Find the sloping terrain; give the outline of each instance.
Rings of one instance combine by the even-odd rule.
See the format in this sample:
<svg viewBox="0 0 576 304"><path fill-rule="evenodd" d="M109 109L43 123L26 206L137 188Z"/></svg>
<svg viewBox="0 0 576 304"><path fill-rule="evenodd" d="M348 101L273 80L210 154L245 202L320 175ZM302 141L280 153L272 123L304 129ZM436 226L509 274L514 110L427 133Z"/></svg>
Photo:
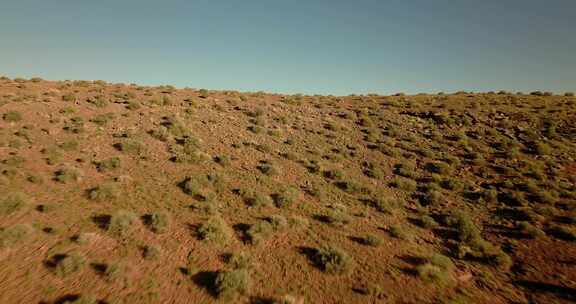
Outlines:
<svg viewBox="0 0 576 304"><path fill-rule="evenodd" d="M92 81L49 81L0 78L0 303L551 303L576 302L576 99L571 95L499 93L333 97L177 89L170 86L148 87Z"/></svg>

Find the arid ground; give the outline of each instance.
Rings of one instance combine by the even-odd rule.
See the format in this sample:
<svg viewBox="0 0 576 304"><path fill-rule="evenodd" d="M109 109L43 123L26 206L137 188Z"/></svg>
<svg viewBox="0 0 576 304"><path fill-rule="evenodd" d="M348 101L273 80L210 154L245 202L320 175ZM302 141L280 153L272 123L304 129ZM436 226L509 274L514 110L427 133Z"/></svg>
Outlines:
<svg viewBox="0 0 576 304"><path fill-rule="evenodd" d="M38 78L12 79L0 78L0 303L492 303L568 303L576 301L576 98L570 93L559 95L542 92L506 92L402 95L316 96L202 90L167 86L151 87L95 81L46 81Z"/></svg>

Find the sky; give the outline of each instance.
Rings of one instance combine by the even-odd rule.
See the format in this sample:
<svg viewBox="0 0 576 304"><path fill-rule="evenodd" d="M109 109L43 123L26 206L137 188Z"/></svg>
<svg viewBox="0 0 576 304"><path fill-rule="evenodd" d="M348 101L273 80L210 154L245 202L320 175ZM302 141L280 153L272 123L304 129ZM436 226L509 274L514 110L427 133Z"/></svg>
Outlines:
<svg viewBox="0 0 576 304"><path fill-rule="evenodd" d="M576 1L572 0L345 0L297 0L285 1L263 0L169 0L161 1L139 0L93 1L47 0L0 0L0 75L29 78L35 76L53 80L104 80L112 82L228 90L340 95L374 93L380 94L433 92L510 90L527 92L537 90L560 92L576 91Z"/></svg>

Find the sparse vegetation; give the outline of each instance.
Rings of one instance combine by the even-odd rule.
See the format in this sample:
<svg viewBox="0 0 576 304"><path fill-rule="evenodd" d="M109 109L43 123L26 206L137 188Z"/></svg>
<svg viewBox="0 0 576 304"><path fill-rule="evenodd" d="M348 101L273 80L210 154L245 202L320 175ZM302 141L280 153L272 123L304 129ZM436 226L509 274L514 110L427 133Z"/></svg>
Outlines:
<svg viewBox="0 0 576 304"><path fill-rule="evenodd" d="M0 218L0 256L7 285L0 287L0 299L10 302L64 303L73 301L147 303L216 301L249 303L398 302L482 303L494 301L554 303L569 300L573 245L576 239L574 204L576 193L573 160L576 149L573 119L576 100L572 95L511 93L506 91L381 96L377 94L339 96L268 94L260 92L213 91L132 84L112 84L101 81L53 81L0 78ZM347 275L351 277L330 277L325 274ZM36 291L22 294L23 287ZM99 297L84 297L95 292Z"/></svg>
<svg viewBox="0 0 576 304"><path fill-rule="evenodd" d="M6 194L0 201L0 215L9 215L19 210L28 205L30 199L27 195L21 192L12 192Z"/></svg>

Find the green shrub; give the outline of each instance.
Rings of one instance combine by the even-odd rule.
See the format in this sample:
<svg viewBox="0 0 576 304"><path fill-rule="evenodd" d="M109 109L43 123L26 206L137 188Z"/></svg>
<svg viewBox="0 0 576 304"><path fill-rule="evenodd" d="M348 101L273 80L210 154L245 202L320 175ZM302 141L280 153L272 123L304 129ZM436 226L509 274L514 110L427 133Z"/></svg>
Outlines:
<svg viewBox="0 0 576 304"><path fill-rule="evenodd" d="M62 96L62 98L63 101L69 101L67 102L74 101L75 101L76 97L73 93L68 93Z"/></svg>
<svg viewBox="0 0 576 304"><path fill-rule="evenodd" d="M23 208L28 204L30 200L28 196L24 193L20 192L12 192L5 195L4 194L4 198L0 199L0 215L9 215Z"/></svg>
<svg viewBox="0 0 576 304"><path fill-rule="evenodd" d="M549 229L549 233L560 239L575 242L576 240L576 229L571 228L566 226L554 225Z"/></svg>
<svg viewBox="0 0 576 304"><path fill-rule="evenodd" d="M142 106L140 102L134 101L129 101L126 107L129 110L138 110L142 108Z"/></svg>
<svg viewBox="0 0 576 304"><path fill-rule="evenodd" d="M416 176L416 167L414 163L408 162L401 162L403 163L396 164L394 168L394 172L398 175L408 178L415 178Z"/></svg>
<svg viewBox="0 0 576 304"><path fill-rule="evenodd" d="M72 140L68 140L61 143L58 146L62 149L66 151L69 151L76 150L78 146L79 145L77 140L73 139Z"/></svg>
<svg viewBox="0 0 576 304"><path fill-rule="evenodd" d="M529 236L531 238L539 238L545 236L545 232L537 227L536 227L528 222L524 221L518 224L518 227L519 231L525 235Z"/></svg>
<svg viewBox="0 0 576 304"><path fill-rule="evenodd" d="M422 280L440 285L440 286L444 286L451 282L452 280L450 276L450 273L454 266L450 258L440 254L435 254L428 258L426 263L417 266L416 269L418 275Z"/></svg>
<svg viewBox="0 0 576 304"><path fill-rule="evenodd" d="M351 217L348 215L342 210L333 209L329 209L323 214L318 216L317 218L323 222L328 223L335 226L341 227L346 225L351 222Z"/></svg>
<svg viewBox="0 0 576 304"><path fill-rule="evenodd" d="M396 238L404 240L411 240L412 238L412 236L409 231L405 228L399 225L392 225L389 227L389 231L390 235Z"/></svg>
<svg viewBox="0 0 576 304"><path fill-rule="evenodd" d="M114 113L103 113L105 114L101 114L97 115L90 119L90 122L92 122L100 126L104 126L105 125L116 117Z"/></svg>
<svg viewBox="0 0 576 304"><path fill-rule="evenodd" d="M316 263L321 269L323 271L329 274L345 274L350 272L354 267L354 262L352 258L349 254L342 250L338 248L330 246L325 246L316 250L314 258Z"/></svg>
<svg viewBox="0 0 576 304"><path fill-rule="evenodd" d="M248 270L244 269L234 269L234 270L219 272L216 277L215 282L215 290L219 298L229 301L233 300L237 295L241 295L245 294L249 291L250 287L250 279L249 275Z"/></svg>
<svg viewBox="0 0 576 304"><path fill-rule="evenodd" d="M75 181L79 181L82 177L83 176L83 172L79 169L74 167L65 167L55 172L55 180L62 183L67 183Z"/></svg>
<svg viewBox="0 0 576 304"><path fill-rule="evenodd" d="M108 227L108 231L112 234L116 236L125 237L131 234L134 229L134 225L137 221L137 216L131 212L123 210L119 210L112 215L109 222Z"/></svg>
<svg viewBox="0 0 576 304"><path fill-rule="evenodd" d="M107 281L112 282L118 280L125 272L125 268L123 264L119 263L110 263L112 264L107 264L104 273L103 273Z"/></svg>
<svg viewBox="0 0 576 304"><path fill-rule="evenodd" d="M465 242L465 243L473 241L481 238L480 231L476 225L472 221L468 214L461 212L454 212L452 216L448 218L448 224L456 228L458 234L458 238L461 242Z"/></svg>
<svg viewBox="0 0 576 304"><path fill-rule="evenodd" d="M121 161L119 157L115 156L108 159L96 162L96 167L99 172L105 172L112 171L112 170L120 168L121 162Z"/></svg>
<svg viewBox="0 0 576 304"><path fill-rule="evenodd" d="M256 245L261 243L264 240L270 237L274 231L274 228L271 223L265 220L261 220L250 226L246 233L249 238L251 243Z"/></svg>
<svg viewBox="0 0 576 304"><path fill-rule="evenodd" d="M28 237L33 233L33 229L30 225L26 224L17 224L15 225L0 229L0 249L12 246Z"/></svg>
<svg viewBox="0 0 576 304"><path fill-rule="evenodd" d="M552 149L547 143L543 142L537 142L534 147L536 154L541 155L548 155L552 153Z"/></svg>
<svg viewBox="0 0 576 304"><path fill-rule="evenodd" d="M18 122L22 120L23 119L21 114L19 112L15 111L9 111L3 114L3 119L8 122Z"/></svg>
<svg viewBox="0 0 576 304"><path fill-rule="evenodd" d="M160 248L156 246L152 245L148 245L143 248L143 258L146 260L155 260L159 258L162 252Z"/></svg>
<svg viewBox="0 0 576 304"><path fill-rule="evenodd" d="M232 237L232 232L230 228L224 220L220 217L215 216L211 218L207 221L202 224L198 229L198 234L201 239L216 243L220 245L226 244Z"/></svg>
<svg viewBox="0 0 576 304"><path fill-rule="evenodd" d="M214 157L214 161L224 167L227 167L231 165L231 162L229 157L225 155L219 155Z"/></svg>
<svg viewBox="0 0 576 304"><path fill-rule="evenodd" d="M441 180L440 185L443 188L449 190L460 190L464 187L463 183L459 180L455 178L446 178Z"/></svg>
<svg viewBox="0 0 576 304"><path fill-rule="evenodd" d="M65 123L63 128L64 130L75 134L79 134L84 132L85 131L84 124L84 119L81 117L72 117Z"/></svg>
<svg viewBox="0 0 576 304"><path fill-rule="evenodd" d="M394 177L390 183L390 186L409 192L414 192L417 188L417 184L415 180L399 177Z"/></svg>
<svg viewBox="0 0 576 304"><path fill-rule="evenodd" d="M253 190L241 190L240 193L244 202L249 205L253 207L263 207L272 205L273 202L271 197L269 195L265 195L260 193Z"/></svg>
<svg viewBox="0 0 576 304"><path fill-rule="evenodd" d="M45 159L47 164L51 165L55 165L61 161L63 157L63 153L56 147L51 147L41 150L41 153L45 155Z"/></svg>
<svg viewBox="0 0 576 304"><path fill-rule="evenodd" d="M425 263L427 264L419 265L416 268L419 277L426 282L431 282L436 283L440 285L445 285L449 280L449 274L443 270L439 267L429 263Z"/></svg>
<svg viewBox="0 0 576 304"><path fill-rule="evenodd" d="M383 239L378 236L370 234L362 238L362 243L367 245L375 247L379 246L383 244Z"/></svg>
<svg viewBox="0 0 576 304"><path fill-rule="evenodd" d="M65 254L60 254L53 257L52 264L55 265L54 270L55 274L61 277L66 277L78 271L85 265L86 261L84 257L80 254L76 252L72 252Z"/></svg>
<svg viewBox="0 0 576 304"><path fill-rule="evenodd" d="M160 234L165 233L169 228L170 222L170 218L167 213L159 212L155 212L151 214L150 214L147 219L147 223L152 231L158 234Z"/></svg>
<svg viewBox="0 0 576 304"><path fill-rule="evenodd" d="M450 165L446 163L442 162L433 162L426 164L426 168L429 172L444 175L451 173L452 169Z"/></svg>
<svg viewBox="0 0 576 304"><path fill-rule="evenodd" d="M343 177L343 173L342 170L338 169L331 169L323 172L323 174L326 178L333 179L340 179Z"/></svg>
<svg viewBox="0 0 576 304"><path fill-rule="evenodd" d="M134 155L138 155L144 152L144 146L142 142L135 140L131 139L127 139L123 141L115 144L114 146L117 150L130 154Z"/></svg>
<svg viewBox="0 0 576 304"><path fill-rule="evenodd" d="M343 191L348 193L351 194L370 194L371 190L368 186L363 185L354 180L348 179L346 180L341 180L336 182L335 185L337 187Z"/></svg>
<svg viewBox="0 0 576 304"><path fill-rule="evenodd" d="M293 187L285 187L285 188L276 193L275 192L272 196L273 200L276 206L280 208L284 208L289 206L295 202L297 200L299 193L298 189L297 189Z"/></svg>
<svg viewBox="0 0 576 304"><path fill-rule="evenodd" d="M233 269L247 269L251 267L252 262L251 258L247 254L243 252L237 252L239 253L234 252L236 253L229 254L226 259L226 261L227 265L231 267Z"/></svg>
<svg viewBox="0 0 576 304"><path fill-rule="evenodd" d="M284 229L288 227L289 223L287 219L284 216L277 214L268 217L267 220L272 226L272 227L275 231L279 231Z"/></svg>
<svg viewBox="0 0 576 304"><path fill-rule="evenodd" d="M108 182L96 187L89 190L88 195L89 199L96 201L100 201L113 200L119 197L120 193L118 186L114 183Z"/></svg>
<svg viewBox="0 0 576 304"><path fill-rule="evenodd" d="M189 176L181 183L181 187L184 192L185 193L195 198L195 199L203 201L210 200L215 196L214 184L222 182L219 177L215 175L205 174L199 174L197 175Z"/></svg>
<svg viewBox="0 0 576 304"><path fill-rule="evenodd" d="M279 174L280 173L277 167L275 167L272 163L266 162L261 164L257 167L260 172L268 176L275 176Z"/></svg>
<svg viewBox="0 0 576 304"><path fill-rule="evenodd" d="M381 179L384 175L383 171L378 167L375 164L368 162L367 161L364 165L365 167L363 171L366 176L377 179Z"/></svg>

